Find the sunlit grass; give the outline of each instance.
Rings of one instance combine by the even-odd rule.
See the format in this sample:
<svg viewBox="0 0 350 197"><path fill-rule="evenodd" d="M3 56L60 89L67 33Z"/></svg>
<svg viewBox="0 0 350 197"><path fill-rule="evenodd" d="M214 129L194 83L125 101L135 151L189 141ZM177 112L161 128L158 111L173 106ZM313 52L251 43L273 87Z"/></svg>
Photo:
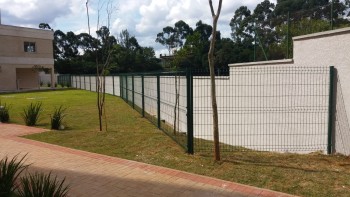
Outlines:
<svg viewBox="0 0 350 197"><path fill-rule="evenodd" d="M26 137L32 139L102 154L124 158L209 176L250 185L298 195L303 196L350 196L350 158L343 156L330 156L318 154L310 154L306 155L251 152L245 152L223 153L223 162L214 162L211 153L189 155L177 144L134 110L121 99L108 95L106 108L107 110L108 132L98 132L98 120L96 104L96 94L87 91L73 90L55 91L0 95L0 99L10 105L11 120L13 123L24 124L20 114L23 108L34 100L43 102L43 110L42 118L39 123L40 127L50 128L50 115L55 107L62 106L67 108L65 120L69 129L61 131L51 131Z"/></svg>

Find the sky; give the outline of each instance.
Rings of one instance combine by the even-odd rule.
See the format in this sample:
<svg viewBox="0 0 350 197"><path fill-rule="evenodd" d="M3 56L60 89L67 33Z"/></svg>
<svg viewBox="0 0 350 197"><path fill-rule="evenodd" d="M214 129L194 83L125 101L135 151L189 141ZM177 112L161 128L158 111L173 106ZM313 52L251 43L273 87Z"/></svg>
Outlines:
<svg viewBox="0 0 350 197"><path fill-rule="evenodd" d="M157 56L167 53L166 48L155 41L157 33L162 32L162 29L167 26L173 26L177 21L182 20L188 24L194 29L196 23L200 20L211 25L212 21L209 4L207 0L129 0L125 1L111 0L89 0L89 9L91 32L95 32L97 28L97 17L99 16L99 26L107 26L107 12L106 5L110 2L112 12L110 22L110 29L112 34L117 37L121 31L127 29L131 35L136 37L141 46L154 48ZM86 0L0 0L1 18L1 23L5 25L11 25L37 28L40 23L47 23L55 30L59 29L64 32L72 31L77 34L84 32L88 32L88 26L86 8ZM262 0L245 0L237 1L223 0L223 4L221 13L218 24L218 30L220 30L223 37L230 37L230 28L229 23L236 9L243 5L253 10ZM217 9L218 0L213 0L214 8ZM276 3L276 0L270 0L271 2Z"/></svg>

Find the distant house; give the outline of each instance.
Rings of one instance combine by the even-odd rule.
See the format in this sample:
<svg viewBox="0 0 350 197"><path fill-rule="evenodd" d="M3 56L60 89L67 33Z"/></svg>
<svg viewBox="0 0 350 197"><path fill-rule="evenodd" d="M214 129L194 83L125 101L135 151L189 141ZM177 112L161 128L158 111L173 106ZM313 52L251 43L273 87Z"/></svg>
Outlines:
<svg viewBox="0 0 350 197"><path fill-rule="evenodd" d="M52 40L53 42L53 32L48 30L35 29L4 25L0 25L0 91L8 91L28 89L38 89L40 86L39 72L43 70L51 74L51 86L54 86L54 70L53 47Z"/></svg>
<svg viewBox="0 0 350 197"><path fill-rule="evenodd" d="M160 54L161 64L164 70L170 70L171 68L171 63L174 59L174 56L172 55L168 55L170 56Z"/></svg>

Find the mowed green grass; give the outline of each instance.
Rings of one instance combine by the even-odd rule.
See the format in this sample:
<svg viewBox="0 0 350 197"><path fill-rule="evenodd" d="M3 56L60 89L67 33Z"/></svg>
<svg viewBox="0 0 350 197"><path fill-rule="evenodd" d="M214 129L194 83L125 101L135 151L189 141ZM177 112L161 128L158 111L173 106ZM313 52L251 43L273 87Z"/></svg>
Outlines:
<svg viewBox="0 0 350 197"><path fill-rule="evenodd" d="M96 104L96 94L87 91L75 90L66 90L64 91L54 91L11 94L0 94L1 102L10 105L11 123L25 124L20 115L24 107L32 102L42 102L44 110L38 127L50 128L49 119L53 109L62 105L67 108L66 124L67 129L63 131L51 131L44 133L26 136L27 138L73 148L157 165L236 182L302 196L350 196L350 157L337 155L329 156L315 153L306 155L252 152L243 152L223 153L223 162L214 162L210 153L189 155L173 141L145 119L122 100L117 97L106 95L106 105L108 124L108 132L99 132Z"/></svg>

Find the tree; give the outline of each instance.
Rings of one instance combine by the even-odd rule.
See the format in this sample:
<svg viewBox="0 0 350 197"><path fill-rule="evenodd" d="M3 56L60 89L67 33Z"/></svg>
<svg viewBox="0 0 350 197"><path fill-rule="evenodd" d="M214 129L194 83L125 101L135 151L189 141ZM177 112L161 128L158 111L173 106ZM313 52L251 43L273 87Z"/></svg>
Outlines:
<svg viewBox="0 0 350 197"><path fill-rule="evenodd" d="M212 0L209 0L209 4L211 12L213 23L212 35L211 37L210 46L208 54L209 67L210 71L211 91L211 97L213 116L213 124L214 146L214 157L216 161L220 161L221 160L220 153L219 136L218 117L217 105L216 96L215 72L214 68L215 64L215 59L214 54L216 38L217 28L217 23L220 15L222 4L222 0L219 0L219 4L216 13L215 12L213 7Z"/></svg>
<svg viewBox="0 0 350 197"><path fill-rule="evenodd" d="M193 34L193 30L188 24L181 20L175 23L174 31L176 32L176 40L177 40L180 47L182 47L184 43L184 41L189 35Z"/></svg>
<svg viewBox="0 0 350 197"><path fill-rule="evenodd" d="M170 55L171 53L171 49L178 47L180 45L180 41L177 36L177 34L174 28L169 26L163 28L163 32L158 33L155 41L163 45L168 48L169 54Z"/></svg>
<svg viewBox="0 0 350 197"><path fill-rule="evenodd" d="M235 50L239 49L237 45L230 39L228 38L224 38L219 41L218 40L216 44L215 61L216 68L227 69L228 64L232 63L233 62L237 62L238 57L239 58L237 54L240 52Z"/></svg>
<svg viewBox="0 0 350 197"><path fill-rule="evenodd" d="M99 123L99 130L102 131L103 129L103 116L104 114L105 129L107 132L107 122L105 106L105 76L109 71L111 63L110 64L111 55L113 51L112 49L113 43L116 43L116 39L112 36L110 36L109 27L103 26L95 32L96 33L102 45L101 47L95 46L92 51L95 53L96 71L96 80L97 86L96 90L97 94L97 103ZM110 24L110 19L112 11L113 6L110 6L110 0L106 9L107 11L107 17L108 21L107 24ZM89 0L87 0L86 3L87 16L88 20L89 36L90 34L89 11ZM99 26L99 13L98 18L97 26Z"/></svg>
<svg viewBox="0 0 350 197"><path fill-rule="evenodd" d="M230 22L231 30L232 31L231 36L234 42L242 43L245 42L251 43L253 39L251 38L253 38L251 34L253 30L252 31L251 16L251 12L246 6L242 6L236 10L234 15Z"/></svg>
<svg viewBox="0 0 350 197"><path fill-rule="evenodd" d="M201 40L204 41L208 41L210 36L211 36L213 27L209 25L204 23L201 20L196 23L196 29L193 31L196 32L200 33L201 37Z"/></svg>
<svg viewBox="0 0 350 197"><path fill-rule="evenodd" d="M156 42L157 42L163 45L168 48L169 54L170 56L171 52L171 49L177 48L183 46L187 36L193 34L193 29L186 23L183 20L177 21L174 26L175 27L168 26L163 28L163 32L158 33L157 35Z"/></svg>
<svg viewBox="0 0 350 197"><path fill-rule="evenodd" d="M329 22L324 20L312 20L305 18L298 21L294 21L288 26L288 24L283 24L276 27L276 33L279 37L283 38L282 39L277 47L280 47L283 52L284 53L286 48L289 47L289 52L292 53L293 51L293 46L292 37L315 33L329 30ZM288 28L289 28L289 38L285 37ZM286 39L289 39L290 46L287 45L288 40ZM284 54L286 58L287 56L288 55Z"/></svg>
<svg viewBox="0 0 350 197"><path fill-rule="evenodd" d="M118 44L113 45L113 52L111 62L116 65L110 72L144 72L161 69L161 68L155 55L154 49L150 47L142 47L138 42L135 36L130 35L127 29L121 31L118 38Z"/></svg>
<svg viewBox="0 0 350 197"><path fill-rule="evenodd" d="M303 11L309 11L308 16L309 14L309 17L315 18L315 17L319 19L323 17L324 16L328 18L329 18L329 14L324 14L326 13L322 11L325 9L316 9L317 7L324 6L329 4L329 0L311 0L307 1L303 0L277 0L276 9L275 8L275 13L277 16L282 15L286 15L288 12L293 13Z"/></svg>
<svg viewBox="0 0 350 197"><path fill-rule="evenodd" d="M67 32L67 34L66 34L59 30L54 31L54 56L55 60L60 59L71 60L75 58L79 55L79 51L78 49L79 47L78 36L76 35L72 32Z"/></svg>

